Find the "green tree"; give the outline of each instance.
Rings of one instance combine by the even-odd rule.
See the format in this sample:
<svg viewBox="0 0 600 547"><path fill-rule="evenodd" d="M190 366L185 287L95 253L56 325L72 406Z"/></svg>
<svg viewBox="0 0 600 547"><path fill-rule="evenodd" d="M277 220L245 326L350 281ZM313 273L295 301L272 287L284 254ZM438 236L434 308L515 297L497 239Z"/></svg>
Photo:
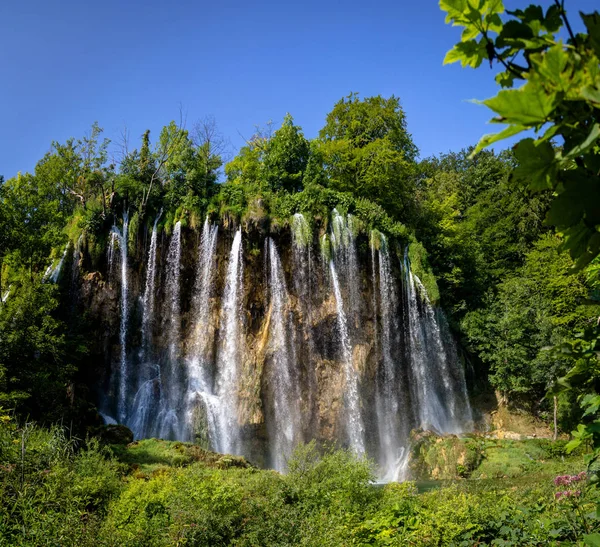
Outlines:
<svg viewBox="0 0 600 547"><path fill-rule="evenodd" d="M519 164L512 174L515 179L525 181L533 191L553 190L556 194L546 219L564 235L565 246L580 267L590 262L600 251L600 13L579 14L588 33L573 34L563 3L556 2L545 11L541 6L531 5L527 9L507 12L510 18L503 22L500 16L504 11L502 0L440 0L440 6L447 14L446 22L465 27L461 39L446 56L444 63L461 62L463 66L479 67L484 60L500 63L504 70L495 79L504 88L495 96L482 102L498 115L491 121L507 125L503 131L482 138L476 151L495 142L531 129L537 137L523 139L514 148ZM565 43L559 35L564 24L569 37ZM526 82L520 87L514 88L515 82Z"/></svg>
<svg viewBox="0 0 600 547"><path fill-rule="evenodd" d="M276 191L282 189L288 192L297 192L302 190L303 176L307 166L310 149L309 142L305 139L299 126L294 125L292 116L287 113L280 129L275 132L272 138L268 141L264 155L263 166L264 179L271 188Z"/></svg>
<svg viewBox="0 0 600 547"><path fill-rule="evenodd" d="M527 253L540 234L548 229L541 224L548 206L549 193L532 194L523 184L510 181L509 176L514 164L513 155L509 152L498 153L483 151L471 158L470 149L425 160L419 164L415 196L415 213L412 221L417 238L427 247L430 260L438 279L444 303L454 314L457 319L465 313L482 305L485 295L507 276L521 266Z"/></svg>
<svg viewBox="0 0 600 547"><path fill-rule="evenodd" d="M530 405L542 399L547 390L568 370L569 361L563 357L558 359L547 349L570 338L572 332L588 328L600 311L600 305L590 306L587 302L589 291L583 275L571 275L572 259L558 251L562 240L554 234L547 234L538 240L527 254L523 266L503 279L495 293L488 293L486 305L466 315L462 325L470 346L490 368L490 384L514 400L528 401Z"/></svg>
<svg viewBox="0 0 600 547"><path fill-rule="evenodd" d="M22 413L38 417L44 416L49 420L61 418L61 413L67 400L67 387L75 371L74 367L65 362L67 347L63 323L54 317L58 304L57 286L42 283L40 279L31 281L24 277L18 289L12 290L10 296L0 308L0 404L14 406Z"/></svg>
<svg viewBox="0 0 600 547"><path fill-rule="evenodd" d="M103 216L106 217L108 202L110 198L110 183L115 167L107 164L109 139L99 140L103 131L97 123L93 124L89 135L77 140L73 138L67 140L65 144L53 142L51 149L36 166L35 175L39 182L53 198L59 196L62 209L66 212L72 212L75 207L79 206L85 209L91 200L98 200L102 208Z"/></svg>
<svg viewBox="0 0 600 547"><path fill-rule="evenodd" d="M62 231L66 222L67 217L63 209L61 199L46 181L41 181L39 176L29 174L19 175L3 184L0 196L2 215L4 217L5 241L4 253L2 259L4 263L9 263L16 270L25 267L33 279L34 274L42 272L47 266L47 261L53 248L64 243L65 237Z"/></svg>
<svg viewBox="0 0 600 547"><path fill-rule="evenodd" d="M319 133L322 154L330 188L338 191L354 193L358 197L363 197L374 201L382 206L390 213L399 216L407 214L407 204L411 203L413 190L410 185L412 171L417 150L406 128L406 119L398 98L393 96L388 99L377 96L360 100L357 94L353 93L338 102L327 116L325 125Z"/></svg>

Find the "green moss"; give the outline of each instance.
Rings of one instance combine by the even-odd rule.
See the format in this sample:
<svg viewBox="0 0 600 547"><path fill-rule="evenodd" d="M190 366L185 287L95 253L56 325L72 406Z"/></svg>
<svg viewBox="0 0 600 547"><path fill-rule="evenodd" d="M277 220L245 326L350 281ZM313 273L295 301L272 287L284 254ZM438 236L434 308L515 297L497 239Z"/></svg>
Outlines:
<svg viewBox="0 0 600 547"><path fill-rule="evenodd" d="M412 239L409 246L408 254L411 270L420 281L427 292L427 296L431 303L435 305L439 302L440 296L439 290L435 276L432 271L428 261L427 252L422 244L414 239Z"/></svg>
<svg viewBox="0 0 600 547"><path fill-rule="evenodd" d="M120 461L128 465L139 476L143 475L148 476L162 469L173 467L180 467L198 463L211 467L217 467L221 468L231 466L251 467L243 458L218 454L209 451L196 444L173 441L158 440L153 438L136 441L126 446L118 445L111 445L112 451ZM230 465L222 459L228 457L236 460Z"/></svg>
<svg viewBox="0 0 600 547"><path fill-rule="evenodd" d="M428 479L445 480L469 477L483 459L482 441L474 438L460 438L455 436L439 437L426 432L415 432L413 436L413 442L411 450L411 460L410 465L413 476L418 479Z"/></svg>
<svg viewBox="0 0 600 547"><path fill-rule="evenodd" d="M137 210L132 216L129 221L128 232L128 253L132 256L136 253L137 247L138 236L140 225L140 218Z"/></svg>
<svg viewBox="0 0 600 547"><path fill-rule="evenodd" d="M307 247L312 244L313 239L312 220L310 216L308 217L304 215L299 219L292 217L289 222L293 235L294 242L301 247Z"/></svg>
<svg viewBox="0 0 600 547"><path fill-rule="evenodd" d="M331 259L332 255L331 242L328 234L323 234L319 241L320 245L320 249L321 255L324 261L329 262Z"/></svg>
<svg viewBox="0 0 600 547"><path fill-rule="evenodd" d="M328 217L335 207L341 215L352 215L352 229L355 235L375 228L405 242L409 233L405 226L395 221L378 205L364 198L356 198L353 194L335 191L318 185L311 185L302 191L293 194L281 191L273 192L264 185L253 183L242 184L229 182L222 185L219 192L208 205L208 211L217 212L219 217L233 218L237 221L258 223L278 227L287 226L294 213L300 213L314 221L318 219L321 223L321 229L327 230Z"/></svg>

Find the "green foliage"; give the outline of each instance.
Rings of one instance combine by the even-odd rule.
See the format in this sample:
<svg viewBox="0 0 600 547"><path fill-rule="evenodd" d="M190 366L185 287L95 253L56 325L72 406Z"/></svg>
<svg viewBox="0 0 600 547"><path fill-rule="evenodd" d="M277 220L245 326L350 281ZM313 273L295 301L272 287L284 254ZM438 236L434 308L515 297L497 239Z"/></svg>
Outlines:
<svg viewBox="0 0 600 547"><path fill-rule="evenodd" d="M326 123L319 135L320 141L319 154L322 159L330 188L342 192L352 192L358 197L367 198L382 206L387 212L400 218L408 212L412 196L411 177L417 150L406 128L405 116L398 98L393 96L388 99L377 96L360 100L357 94L353 93L339 101L327 116Z"/></svg>
<svg viewBox="0 0 600 547"><path fill-rule="evenodd" d="M75 440L68 438L63 430L57 427L47 430L31 424L18 425L7 416L2 416L0 420L0 445L2 449L2 461L0 468L0 544L15 546L71 545L96 546L99 518L103 515L107 502L119 492L121 485L121 467L93 439L77 450Z"/></svg>
<svg viewBox="0 0 600 547"><path fill-rule="evenodd" d="M281 127L268 142L266 147L262 169L265 182L275 191L282 189L289 192L296 192L301 190L304 173L307 166L310 148L309 143L304 137L299 127L294 125L292 116L287 114Z"/></svg>
<svg viewBox="0 0 600 547"><path fill-rule="evenodd" d="M503 22L499 16L505 11L501 0L485 0L478 4L441 0L440 7L448 13L446 21L464 27L461 42L447 55L445 62L459 62L477 68L485 58L499 62L505 69L496 79L504 89L483 103L498 115L491 121L508 125L501 133L483 138L475 151L504 138L532 128L539 137L522 139L514 148L519 164L513 173L514 179L526 182L533 191L554 190L555 196L546 221L556 226L565 238L564 246L580 268L589 263L600 251L600 211L597 206L600 195L600 177L597 172L600 162L600 120L598 116L600 101L600 69L598 12L581 16L588 33L573 34L563 6L557 2L546 10L534 5L507 13L511 18ZM569 34L567 44L557 37L564 23ZM520 88L513 88L515 80L526 81ZM551 141L558 139L561 148L554 148ZM522 67L520 58L527 63Z"/></svg>
<svg viewBox="0 0 600 547"><path fill-rule="evenodd" d="M52 315L58 305L56 286L24 278L20 287L11 289L11 295L4 304L0 305L0 370L4 371L3 380L0 386L0 402L4 405L9 404L37 416L43 411L47 413L48 418L60 419L67 398L66 387L74 372L74 368L65 362L67 347L63 324Z"/></svg>
<svg viewBox="0 0 600 547"><path fill-rule="evenodd" d="M468 438L462 439L454 436L440 437L422 432L415 432L412 436L410 465L412 476L418 479L429 479L444 480L470 477L473 472L479 465L483 457L483 444L481 440Z"/></svg>
<svg viewBox="0 0 600 547"><path fill-rule="evenodd" d="M582 277L571 275L572 262L568 256L559 253L560 239L552 235L547 235L539 240L527 255L522 268L499 284L497 295L491 296L485 307L467 314L463 322L463 327L471 344L480 356L490 367L490 382L497 388L506 393L539 400L558 378L568 370L569 361L547 351L548 348L565 340L576 330L584 328L600 311L598 306L585 305L588 290Z"/></svg>
<svg viewBox="0 0 600 547"><path fill-rule="evenodd" d="M501 280L521 265L531 246L544 231L541 220L547 209L549 194L532 195L523 185L511 183L509 176L515 161L513 155L506 152L498 155L484 151L471 158L469 149L425 160L420 164L417 185L416 211L412 223L415 227L415 235L427 250L430 263L438 281L442 302L458 319L468 311L482 306L487 293Z"/></svg>
<svg viewBox="0 0 600 547"><path fill-rule="evenodd" d="M9 264L15 270L26 269L32 278L32 275L45 271L47 258L54 246L64 245L65 237L62 231L67 218L62 206L59 189L30 174L20 175L5 182L0 195L0 206L5 223L4 246L0 248L0 259Z"/></svg>
<svg viewBox="0 0 600 547"><path fill-rule="evenodd" d="M532 466L524 466L513 481L460 481L420 495L413 483L374 486L372 465L346 451L318 450L314 443L298 447L290 462L290 473L284 476L274 472L219 464L223 457L190 444L148 440L118 449L118 457L129 464L130 474L121 479L125 468L93 439L80 448L59 429L45 430L29 425L21 427L0 411L0 447L4 451L0 472L0 543L11 545L169 546L174 545L305 545L498 545L542 545L572 542L599 531L597 521L588 514L595 495L585 481L578 483L580 495L555 500L554 474L575 473L582 461L573 457L544 464L540 459L548 456L547 443L535 440L522 443L485 440L485 451L504 450L505 455L518 449L550 469L531 476Z"/></svg>
<svg viewBox="0 0 600 547"><path fill-rule="evenodd" d="M424 287L427 293L427 298L434 304L438 303L440 295L435 276L432 271L428 261L427 253L422 244L413 239L408 248L408 254L411 270L418 278Z"/></svg>

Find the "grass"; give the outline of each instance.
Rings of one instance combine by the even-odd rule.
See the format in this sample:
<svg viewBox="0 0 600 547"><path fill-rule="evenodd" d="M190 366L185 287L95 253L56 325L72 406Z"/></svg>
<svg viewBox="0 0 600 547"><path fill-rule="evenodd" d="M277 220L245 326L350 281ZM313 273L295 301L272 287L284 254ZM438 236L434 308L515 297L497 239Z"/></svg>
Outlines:
<svg viewBox="0 0 600 547"><path fill-rule="evenodd" d="M554 445L547 441L533 439L520 441L507 440L497 441L499 440L485 441L483 449L483 458L480 464L471 474L471 478L477 479L494 478L514 478L532 475L538 477L554 476L561 473L574 473L585 469L582 454L570 455L561 454L556 448L562 445Z"/></svg>
<svg viewBox="0 0 600 547"><path fill-rule="evenodd" d="M120 445L111 445L112 452L119 461L129 466L133 475L139 478L154 476L169 468L178 467L186 467L198 461L208 467L223 469L233 467L247 468L251 466L244 458L236 456L219 454L208 451L195 444L176 441L166 441L153 438L133 442L126 446Z"/></svg>

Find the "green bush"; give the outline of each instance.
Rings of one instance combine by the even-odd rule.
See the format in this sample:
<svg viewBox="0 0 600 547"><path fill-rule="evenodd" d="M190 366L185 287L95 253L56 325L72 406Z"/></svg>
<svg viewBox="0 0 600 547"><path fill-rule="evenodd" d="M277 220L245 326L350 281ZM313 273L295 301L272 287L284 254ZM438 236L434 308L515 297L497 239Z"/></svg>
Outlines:
<svg viewBox="0 0 600 547"><path fill-rule="evenodd" d="M68 438L65 431L58 427L43 429L31 424L26 424L20 427L11 420L3 419L0 428L0 446L2 450L2 462L0 466L0 545L23 546L64 545L94 545L98 527L108 501L118 493L121 487L121 476L122 468L96 440L90 440L78 448L75 440Z"/></svg>

